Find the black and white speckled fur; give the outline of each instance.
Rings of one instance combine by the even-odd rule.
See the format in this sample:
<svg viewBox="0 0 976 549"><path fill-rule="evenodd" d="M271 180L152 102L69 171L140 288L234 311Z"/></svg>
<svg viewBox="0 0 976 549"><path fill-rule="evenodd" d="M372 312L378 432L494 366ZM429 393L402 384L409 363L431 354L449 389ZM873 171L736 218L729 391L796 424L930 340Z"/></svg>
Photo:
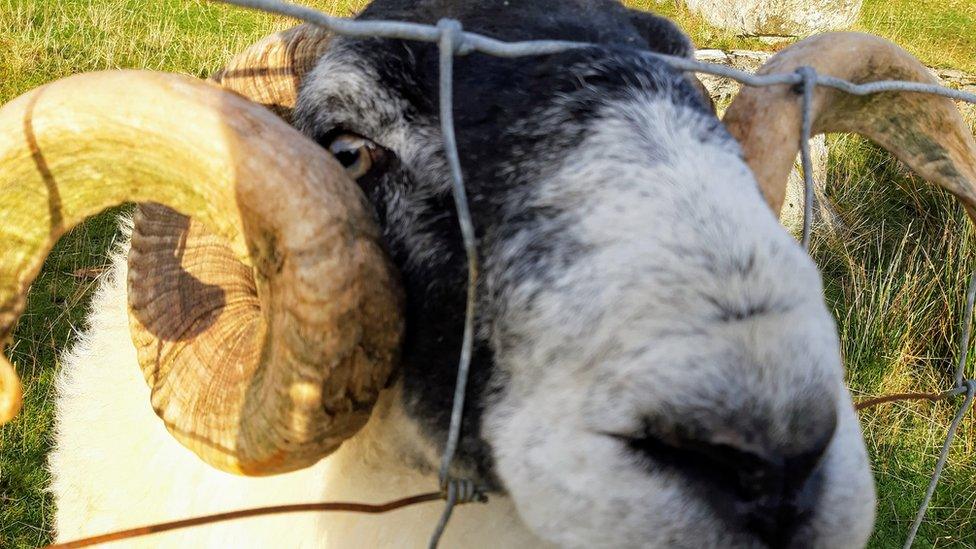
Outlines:
<svg viewBox="0 0 976 549"><path fill-rule="evenodd" d="M553 544L577 547L686 547L727 546L852 547L863 545L874 522L874 491L863 443L843 377L835 326L822 300L818 270L768 210L736 144L688 78L641 51L691 56L692 44L671 22L603 0L375 0L360 17L433 23L442 17L458 18L467 29L507 40L552 38L593 42L597 47L533 58L501 59L475 54L457 59L454 79L458 144L482 259L476 343L457 470L491 487L502 506L472 513L464 543ZM295 118L298 127L320 141L342 129L370 138L391 153L382 172L359 181L373 204L407 291L408 330L402 369L368 429L371 442L348 442L355 450L393 446L402 466L430 479L446 437L463 322L466 266L443 154L437 112L437 51L434 45L374 39L337 38L303 85ZM357 480L332 472L348 486L342 494L379 493L386 476ZM741 492L782 472L777 495ZM362 458L342 455L337 470L361 471ZM799 486L788 485L803 467L814 472ZM769 462L774 473L755 467L755 455ZM314 471L285 481L307 485ZM363 543L336 535L341 546Z"/></svg>
<svg viewBox="0 0 976 549"><path fill-rule="evenodd" d="M687 78L638 50L690 56L691 42L667 21L608 2L529 2L375 1L362 17L433 23L442 16L459 19L467 29L509 40L544 38L590 41L602 46L538 58L498 59L478 54L459 59L455 71L457 137L484 267L479 293L478 337L461 448L462 468L514 497L524 518L544 537L569 544L617 542L647 546L655 541L708 540L700 525L723 523L703 510L677 519L675 508L687 508L696 483L684 487L651 456L645 464L609 433L640 433L650 421L656 436L679 425L699 431L728 430L774 453L803 453L811 442L833 435L835 413L840 416L835 442L849 439L850 470L838 470L832 484L857 485L857 491L825 483L821 507L799 536L814 545L858 545L871 527L873 492L856 426L842 382L833 325L823 305L816 270L766 208L736 145ZM405 409L438 449L445 438L458 355L466 270L438 133L436 47L399 41L338 39L305 84L295 119L313 137L340 128L367 136L392 152L397 159L382 176L363 185L376 207L394 258L403 271L408 295L408 339L401 376ZM723 524L718 539L731 541L744 524ZM681 501L671 509L654 503L669 490ZM640 517L640 527L619 529L623 516ZM698 526L693 538L674 525Z"/></svg>
<svg viewBox="0 0 976 549"><path fill-rule="evenodd" d="M672 99L697 111L706 108L681 75L660 73L661 64L637 57L628 49L648 47L643 31L651 31L654 51L687 56L692 52L690 41L667 21L609 3L526 2L524 18L498 28L499 2L478 3L442 2L374 2L361 17L433 23L442 16L457 17L469 28L513 41L530 37L585 39L617 46L539 58L500 60L477 54L459 60L455 69L456 119L459 148L486 271L482 289L482 303L463 450L466 458L475 460L480 474L491 477L490 455L477 430L492 371L491 320L503 303L493 295L508 280L543 280L566 266L579 249L565 233L570 204L525 208L542 189L534 183L559 164L564 154L580 144L599 108L614 95L624 97L641 88L654 95L663 87ZM457 363L463 308L466 269L441 142L438 114L436 48L430 45L374 40L339 39L334 43L304 87L295 118L298 126L314 137L328 136L338 128L364 135L395 153L395 161L382 176L363 185L377 209L395 259L404 273L409 303L409 335L402 374L410 405L434 439L444 440ZM510 257L513 243L527 241L517 257ZM548 24L537 16L548 11ZM635 73L635 63L647 66Z"/></svg>

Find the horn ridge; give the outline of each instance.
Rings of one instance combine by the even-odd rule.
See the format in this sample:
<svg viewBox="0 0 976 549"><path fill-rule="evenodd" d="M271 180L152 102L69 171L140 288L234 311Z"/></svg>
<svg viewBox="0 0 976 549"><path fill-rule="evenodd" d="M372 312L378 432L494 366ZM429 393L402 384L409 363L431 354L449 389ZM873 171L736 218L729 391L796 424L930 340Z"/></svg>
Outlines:
<svg viewBox="0 0 976 549"><path fill-rule="evenodd" d="M328 47L332 35L322 28L309 24L304 24L269 35L232 58L225 67L213 75L210 80L227 89L240 94L268 108L289 122L296 101L301 80L312 68Z"/></svg>
<svg viewBox="0 0 976 549"><path fill-rule="evenodd" d="M130 271L130 322L141 368L152 390L152 405L173 435L207 462L230 472L254 475L278 473L310 465L333 450L362 425L396 363L403 326L401 290L363 196L338 163L314 143L258 105L206 82L176 75L138 71L119 71L75 75L34 90L0 109L0 258L0 335L8 336L24 305L24 294L58 236L91 215L121 202L162 203L190 218L146 220L162 207L145 204L136 226L130 263L139 267ZM0 405L20 399L9 362L0 357Z"/></svg>

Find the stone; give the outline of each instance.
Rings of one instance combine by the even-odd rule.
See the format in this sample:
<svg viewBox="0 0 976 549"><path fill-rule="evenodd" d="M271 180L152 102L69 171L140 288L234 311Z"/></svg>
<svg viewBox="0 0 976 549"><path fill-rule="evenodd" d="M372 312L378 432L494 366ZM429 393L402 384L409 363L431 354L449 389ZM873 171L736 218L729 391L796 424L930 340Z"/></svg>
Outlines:
<svg viewBox="0 0 976 549"><path fill-rule="evenodd" d="M744 35L791 36L807 36L822 32L849 28L856 21L861 9L863 0L683 0L688 8L704 17L712 25Z"/></svg>
<svg viewBox="0 0 976 549"><path fill-rule="evenodd" d="M819 135L811 139L810 147L813 170L813 183L814 197L811 223L814 231L826 231L832 235L843 234L844 227L830 200L826 195L827 166L829 154L825 135ZM780 215L780 221L789 232L800 239L802 235L804 217L805 191L801 159L798 155L788 180L785 198Z"/></svg>

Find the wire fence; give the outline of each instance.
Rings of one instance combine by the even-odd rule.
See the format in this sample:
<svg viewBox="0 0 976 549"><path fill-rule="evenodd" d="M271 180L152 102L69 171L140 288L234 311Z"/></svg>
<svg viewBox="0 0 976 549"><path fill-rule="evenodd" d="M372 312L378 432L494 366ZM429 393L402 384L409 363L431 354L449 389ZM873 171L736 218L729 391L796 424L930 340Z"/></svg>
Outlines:
<svg viewBox="0 0 976 549"><path fill-rule="evenodd" d="M303 511L345 511L380 513L434 500L446 500L444 511L430 539L429 548L437 546L456 505L477 501L486 502L486 492L469 479L454 478L449 474L457 451L472 353L478 265L474 227L469 208L454 128L453 109L453 67L455 58L477 52L505 58L548 55L579 48L599 46L591 43L553 40L507 42L465 31L459 21L444 18L435 26L401 21L359 20L331 16L308 7L271 0L213 0L219 2L302 20L343 36L383 38L436 43L439 49L439 111L445 151L451 175L452 191L468 263L467 296L462 344L447 440L439 471L439 492L414 496L381 505L333 503L283 506L216 515L134 529L50 547L83 547L107 541L145 535L157 532L250 516ZM751 87L791 85L802 91L802 126L799 138L804 181L804 204L802 244L809 252L814 200L812 163L809 143L812 131L814 90L817 86L833 88L849 94L861 96L889 92L926 93L976 104L976 94L935 85L904 81L881 81L859 84L819 73L811 67L804 66L791 73L759 75L720 65L641 50L639 54L659 59L678 70L725 77ZM938 484L957 430L976 397L976 379L965 378L974 303L976 299L976 274L974 270L969 285L953 387L941 393L889 395L860 403L858 409L893 401L918 399L941 400L965 395L949 427L930 482L904 544L905 549L912 546Z"/></svg>

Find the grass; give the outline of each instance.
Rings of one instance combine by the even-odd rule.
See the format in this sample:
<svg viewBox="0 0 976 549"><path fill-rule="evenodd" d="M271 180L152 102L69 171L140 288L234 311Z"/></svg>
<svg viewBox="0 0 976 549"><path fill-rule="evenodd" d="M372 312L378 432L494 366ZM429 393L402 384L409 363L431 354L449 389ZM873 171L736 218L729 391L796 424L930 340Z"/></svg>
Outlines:
<svg viewBox="0 0 976 549"><path fill-rule="evenodd" d="M855 136L832 137L827 194L850 233L843 239L821 232L815 239L812 252L825 277L827 299L837 318L852 391L856 396L909 391L938 391L952 385L965 291L974 262L973 231L963 211L948 194L928 187L882 151ZM900 546L924 493L948 426L959 400L937 404L911 403L882 406L860 414L879 489L878 523L872 545L876 547ZM920 533L918 546L976 547L976 423L972 412L959 431L939 488ZM972 361L966 371L973 376Z"/></svg>
<svg viewBox="0 0 976 549"><path fill-rule="evenodd" d="M927 187L886 154L857 137L832 137L827 195L849 230L843 239L818 232L812 251L824 274L827 300L837 319L852 389L856 396L908 390L936 390L947 387L954 363L966 277L974 264L973 233L961 209L944 193ZM44 82L78 72L115 68L149 68L204 76L217 69L229 55L271 31L291 24L287 21L197 0L0 0L0 104ZM83 312L115 235L114 212L109 212L78 228L60 241L32 289L26 311L8 351L25 381L25 411L13 424L0 428L0 547L32 547L48 542L52 503L44 491L48 478L43 463L51 442L53 379L58 367L57 351L64 349L83 326ZM878 484L880 504L873 547L900 546L924 492L955 403L890 405L863 413L861 417ZM966 8L971 0L867 0L858 27L895 40L931 65L976 71L976 19ZM943 478L919 537L918 547L976 547L976 425L971 414L961 428ZM632 1L673 17L704 47L768 49L778 47L713 29L672 2ZM359 1L323 0L309 3L339 14L349 14Z"/></svg>

